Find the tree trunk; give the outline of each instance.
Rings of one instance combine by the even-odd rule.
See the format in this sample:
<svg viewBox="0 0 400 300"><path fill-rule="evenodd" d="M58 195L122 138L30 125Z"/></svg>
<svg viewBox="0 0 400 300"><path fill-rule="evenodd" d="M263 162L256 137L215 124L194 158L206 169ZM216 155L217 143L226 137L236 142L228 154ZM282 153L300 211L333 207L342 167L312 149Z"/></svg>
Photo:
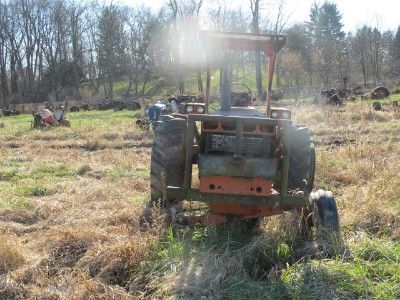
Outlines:
<svg viewBox="0 0 400 300"><path fill-rule="evenodd" d="M198 91L201 93L203 93L203 84L201 75L201 71L197 71L197 75Z"/></svg>
<svg viewBox="0 0 400 300"><path fill-rule="evenodd" d="M184 94L185 92L185 83L183 79L180 79L179 82L179 90L180 94Z"/></svg>
<svg viewBox="0 0 400 300"><path fill-rule="evenodd" d="M141 95L143 96L145 93L145 89L149 79L150 75L151 74L147 73L144 79L144 82L143 82Z"/></svg>
<svg viewBox="0 0 400 300"><path fill-rule="evenodd" d="M109 97L110 101L113 101L113 80L110 76L108 83L109 87Z"/></svg>
<svg viewBox="0 0 400 300"><path fill-rule="evenodd" d="M131 88L132 88L133 82L133 77L131 74L129 77L129 81L127 89L125 95L128 96L129 96Z"/></svg>

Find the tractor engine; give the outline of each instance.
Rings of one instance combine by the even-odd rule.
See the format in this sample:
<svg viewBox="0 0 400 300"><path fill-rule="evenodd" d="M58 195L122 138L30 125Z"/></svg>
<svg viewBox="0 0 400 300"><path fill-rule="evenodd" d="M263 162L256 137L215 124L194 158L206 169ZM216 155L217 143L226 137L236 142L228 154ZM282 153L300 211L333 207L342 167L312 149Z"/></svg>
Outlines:
<svg viewBox="0 0 400 300"><path fill-rule="evenodd" d="M253 124L241 123L239 131L241 136L239 143L237 138L238 132L237 128L237 123L215 122L202 122L202 145L200 148L199 161L200 191L206 193L234 194L238 195L269 196L272 192L272 186L277 174L278 162L277 151L278 142L276 136L276 126L266 126L254 123Z"/></svg>

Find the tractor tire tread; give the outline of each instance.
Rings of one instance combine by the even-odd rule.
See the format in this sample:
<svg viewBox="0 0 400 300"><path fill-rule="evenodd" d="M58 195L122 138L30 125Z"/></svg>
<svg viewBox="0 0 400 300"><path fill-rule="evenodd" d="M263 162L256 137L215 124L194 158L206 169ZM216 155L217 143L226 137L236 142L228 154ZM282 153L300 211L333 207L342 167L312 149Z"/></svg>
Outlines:
<svg viewBox="0 0 400 300"><path fill-rule="evenodd" d="M161 200L161 203L166 204L174 199L161 199L166 196L166 187L170 185L175 186L182 186L184 175L186 132L186 122L184 119L172 118L163 118L163 120L157 122L157 127L155 128L152 149L150 174L151 202L153 203Z"/></svg>

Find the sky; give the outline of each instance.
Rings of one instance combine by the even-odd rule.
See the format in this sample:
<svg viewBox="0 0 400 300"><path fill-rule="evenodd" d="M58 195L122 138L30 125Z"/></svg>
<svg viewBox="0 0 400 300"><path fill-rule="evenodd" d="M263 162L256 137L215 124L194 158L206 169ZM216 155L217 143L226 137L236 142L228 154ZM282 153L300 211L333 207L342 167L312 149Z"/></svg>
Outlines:
<svg viewBox="0 0 400 300"><path fill-rule="evenodd" d="M336 3L339 10L342 14L342 18L345 32L353 31L365 24L378 27L383 30L389 29L395 31L400 24L400 0L331 0L330 2ZM309 11L312 4L315 2L323 3L323 1L307 0L284 0L284 12L288 20L287 25L290 25L308 20ZM119 3L135 6L139 6L143 5L151 7L155 11L162 7L168 0L118 0ZM226 6L237 7L242 7L244 11L249 11L249 0L225 0ZM263 15L267 15L269 10L272 10L277 7L278 0L261 0L263 4ZM210 7L223 0L204 0L204 6L203 11Z"/></svg>

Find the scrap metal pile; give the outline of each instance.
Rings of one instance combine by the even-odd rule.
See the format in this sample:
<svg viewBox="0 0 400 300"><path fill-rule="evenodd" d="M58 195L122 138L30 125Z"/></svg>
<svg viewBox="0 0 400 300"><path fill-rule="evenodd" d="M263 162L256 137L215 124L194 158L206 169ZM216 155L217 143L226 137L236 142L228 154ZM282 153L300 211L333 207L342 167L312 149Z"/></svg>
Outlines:
<svg viewBox="0 0 400 300"><path fill-rule="evenodd" d="M65 111L63 106L58 107L52 111L50 110L51 108L46 105L46 108L42 109L40 109L37 111L33 113L34 120L33 121L33 128L45 128L59 126L64 126L68 127L70 126L70 122L67 118L65 114Z"/></svg>
<svg viewBox="0 0 400 300"><path fill-rule="evenodd" d="M157 127L157 123L162 115L166 115L174 113L185 113L186 104L191 103L201 102L203 101L201 96L187 95L179 95L177 96L173 96L166 99L153 104L147 105L144 111L144 116L136 121L137 126L143 129L149 129L151 125L153 129Z"/></svg>
<svg viewBox="0 0 400 300"><path fill-rule="evenodd" d="M387 98L390 94L389 89L383 86L379 86L365 93L361 86L357 86L351 90L344 87L335 89L333 88L322 90L315 94L313 101L314 104L320 104L338 106L342 106L346 100L356 100L357 98L362 99L380 99Z"/></svg>

